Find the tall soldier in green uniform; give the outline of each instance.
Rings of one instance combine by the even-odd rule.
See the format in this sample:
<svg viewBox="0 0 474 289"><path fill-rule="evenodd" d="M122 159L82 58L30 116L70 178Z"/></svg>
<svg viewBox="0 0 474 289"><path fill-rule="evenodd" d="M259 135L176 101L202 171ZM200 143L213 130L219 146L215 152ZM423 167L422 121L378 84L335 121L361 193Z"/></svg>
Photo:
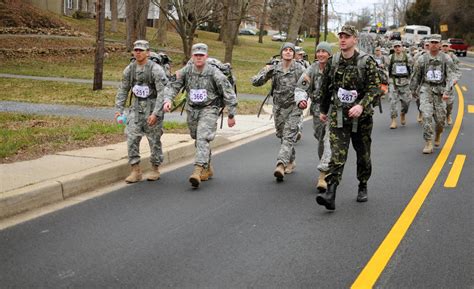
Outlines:
<svg viewBox="0 0 474 289"><path fill-rule="evenodd" d="M132 91L132 97L133 101L128 114L127 126L125 130L127 137L127 143L129 163L131 166L131 174L124 180L128 183L134 183L142 180L142 175L139 163L140 163L139 145L144 134L147 137L151 152L150 160L152 165L152 170L146 179L153 181L160 178L159 167L163 160L161 141L163 118L162 106L164 89L167 84L167 78L165 72L158 64L148 59L149 53L149 45L147 41L143 40L137 40L134 44L134 49L133 53L135 60L125 68L121 85L118 90L116 97L116 107L115 120L124 113L125 104L130 90Z"/></svg>
<svg viewBox="0 0 474 289"><path fill-rule="evenodd" d="M291 174L295 167L295 148L294 148L299 130L298 125L300 122L302 111L296 105L294 95L295 88L298 80L304 71L304 67L294 59L295 53L295 45L287 42L283 44L280 50L281 61L276 64L268 65L252 78L252 84L255 86L261 86L271 79L273 90L273 110L276 133L277 137L281 139L281 144L277 159L276 169L274 171L274 175L278 181L282 181L285 174Z"/></svg>
<svg viewBox="0 0 474 289"><path fill-rule="evenodd" d="M446 102L450 97L456 77L456 70L453 62L451 58L440 50L441 35L433 34L430 39L430 45L429 52L424 54L419 57L415 64L413 76L410 85L410 90L415 91L419 86L420 109L423 116L423 137L425 141L425 145L423 149L423 154L429 154L433 153L433 134L435 132L434 145L439 146L446 119ZM435 127L433 128L433 119L434 117Z"/></svg>
<svg viewBox="0 0 474 289"><path fill-rule="evenodd" d="M453 79L453 84L455 85L461 77L462 74L460 69L459 68L459 64L460 62L457 56L450 50L449 43L445 40L441 42L442 47L442 51L452 58L456 71L456 76L454 80ZM446 109L447 115L446 113L447 124L450 125L452 124L452 113L454 98L454 94L452 93L446 103L447 103Z"/></svg>
<svg viewBox="0 0 474 289"><path fill-rule="evenodd" d="M176 80L166 87L163 109L166 113L170 111L172 101L182 88L185 88L187 95L187 99L185 107L187 112L187 121L191 137L195 139L196 151L194 170L189 179L192 186L198 188L201 182L206 180L213 176L213 170L211 164L211 151L210 142L215 138L217 127L217 122L220 108L225 104L228 108L228 126L232 128L235 124L234 116L236 112L237 102L236 95L232 86L225 75L216 67L207 63L208 55L208 46L203 43L199 43L192 46L192 64L186 66L176 72Z"/></svg>
<svg viewBox="0 0 474 289"><path fill-rule="evenodd" d="M371 175L371 135L373 123L373 111L372 102L383 93L379 87L381 81L377 69L377 65L375 61L370 55L356 50L358 33L355 27L350 25L344 25L339 33L339 46L341 51L330 58L324 71L321 88L320 120L324 122L328 121L328 111L332 103L331 113L329 117L330 124L329 128L332 157L329 163L329 170L326 180L328 187L326 192L317 194L316 200L318 204L324 206L329 210L335 210L335 203L336 189L342 177L343 170L347 157L349 146L351 140L357 156L357 177L359 181L359 186L357 198L358 203L368 201L367 192L367 183Z"/></svg>

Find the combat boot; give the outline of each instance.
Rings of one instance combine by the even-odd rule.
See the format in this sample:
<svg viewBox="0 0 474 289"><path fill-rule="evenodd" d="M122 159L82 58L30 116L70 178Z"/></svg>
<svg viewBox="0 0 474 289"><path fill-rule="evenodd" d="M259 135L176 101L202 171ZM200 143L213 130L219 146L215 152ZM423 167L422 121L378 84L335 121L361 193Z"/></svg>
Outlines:
<svg viewBox="0 0 474 289"><path fill-rule="evenodd" d="M404 125L402 126L406 125L406 115L405 113L401 113L400 115L400 119L401 125Z"/></svg>
<svg viewBox="0 0 474 289"><path fill-rule="evenodd" d="M129 176L125 179L126 183L134 183L140 181L142 178L142 174L141 169L139 164L133 164L135 165L131 165L131 172Z"/></svg>
<svg viewBox="0 0 474 289"><path fill-rule="evenodd" d="M367 188L367 184L365 183L359 183L357 199L355 200L358 202L367 202L368 200Z"/></svg>
<svg viewBox="0 0 474 289"><path fill-rule="evenodd" d="M337 185L333 183L334 184L328 184L327 190L323 193L318 193L316 200L317 203L322 206L325 206L327 210L335 210L335 203L336 191Z"/></svg>
<svg viewBox="0 0 474 289"><path fill-rule="evenodd" d="M391 121L390 129L396 129L397 127L397 125L396 118L392 118Z"/></svg>
<svg viewBox="0 0 474 289"><path fill-rule="evenodd" d="M148 181L155 181L159 179L160 179L160 175L159 166L157 165L153 165L152 163L151 171L148 173L147 178Z"/></svg>
<svg viewBox="0 0 474 289"><path fill-rule="evenodd" d="M318 178L317 187L318 190L323 191L327 190L327 184L325 180L326 174L325 172L320 172L320 174Z"/></svg>
<svg viewBox="0 0 474 289"><path fill-rule="evenodd" d="M452 125L452 118L451 114L448 114L447 117L447 123L448 125Z"/></svg>
<svg viewBox="0 0 474 289"><path fill-rule="evenodd" d="M437 128L436 131L435 135L434 146L439 147L440 145L441 135L443 131L443 130L442 126L441 128Z"/></svg>
<svg viewBox="0 0 474 289"><path fill-rule="evenodd" d="M274 171L274 176L276 177L277 181L283 181L284 176L285 172L285 168L283 164L284 163L279 163Z"/></svg>
<svg viewBox="0 0 474 289"><path fill-rule="evenodd" d="M295 170L296 166L296 165L295 161L290 162L287 166L286 166L284 171L286 175L287 174L290 174Z"/></svg>
<svg viewBox="0 0 474 289"><path fill-rule="evenodd" d="M423 120L422 115L422 114L423 113L419 112L417 117L417 121L418 123L422 123L422 118Z"/></svg>
<svg viewBox="0 0 474 289"><path fill-rule="evenodd" d="M191 184L194 188L198 188L201 182L201 176L203 172L204 168L204 167L199 165L195 165L194 167L194 171L193 172L189 178L189 180Z"/></svg>
<svg viewBox="0 0 474 289"><path fill-rule="evenodd" d="M209 164L207 168L203 169L202 171L201 178L200 176L201 181L206 181L213 177L214 172L213 168L211 164Z"/></svg>
<svg viewBox="0 0 474 289"><path fill-rule="evenodd" d="M431 140L429 140L425 142L425 145L423 149L423 153L425 154L429 154L433 153L433 144Z"/></svg>

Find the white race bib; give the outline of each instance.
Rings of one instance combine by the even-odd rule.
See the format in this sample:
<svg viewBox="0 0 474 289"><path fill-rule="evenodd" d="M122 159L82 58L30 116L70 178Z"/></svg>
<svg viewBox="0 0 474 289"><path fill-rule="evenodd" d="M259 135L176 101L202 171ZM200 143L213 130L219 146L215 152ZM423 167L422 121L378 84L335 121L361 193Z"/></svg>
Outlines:
<svg viewBox="0 0 474 289"><path fill-rule="evenodd" d="M134 95L140 98L146 98L149 96L150 92L150 90L148 86L140 85L136 85L132 88L132 93L133 91Z"/></svg>
<svg viewBox="0 0 474 289"><path fill-rule="evenodd" d="M355 90L346 90L342 88L339 88L337 96L342 103L352 103L357 99L358 95L357 91Z"/></svg>
<svg viewBox="0 0 474 289"><path fill-rule="evenodd" d="M408 70L406 65L396 65L395 68L397 76L399 74L408 74Z"/></svg>
<svg viewBox="0 0 474 289"><path fill-rule="evenodd" d="M194 103L200 103L205 102L208 98L207 90L205 89L191 89L190 92L190 100Z"/></svg>
<svg viewBox="0 0 474 289"><path fill-rule="evenodd" d="M382 62L381 59L377 59L377 57L375 60L379 66L383 63Z"/></svg>
<svg viewBox="0 0 474 289"><path fill-rule="evenodd" d="M428 70L426 76L428 81L441 81L442 79L442 72L439 70Z"/></svg>

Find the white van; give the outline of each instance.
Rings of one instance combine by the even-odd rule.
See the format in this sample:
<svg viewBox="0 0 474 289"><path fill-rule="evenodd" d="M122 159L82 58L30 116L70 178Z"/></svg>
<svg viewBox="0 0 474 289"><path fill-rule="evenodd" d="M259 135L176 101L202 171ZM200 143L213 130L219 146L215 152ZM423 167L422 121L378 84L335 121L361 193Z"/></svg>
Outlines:
<svg viewBox="0 0 474 289"><path fill-rule="evenodd" d="M407 25L404 30L405 34L404 35L404 41L414 44L418 44L424 37L432 35L431 34L431 28L427 26L415 25Z"/></svg>

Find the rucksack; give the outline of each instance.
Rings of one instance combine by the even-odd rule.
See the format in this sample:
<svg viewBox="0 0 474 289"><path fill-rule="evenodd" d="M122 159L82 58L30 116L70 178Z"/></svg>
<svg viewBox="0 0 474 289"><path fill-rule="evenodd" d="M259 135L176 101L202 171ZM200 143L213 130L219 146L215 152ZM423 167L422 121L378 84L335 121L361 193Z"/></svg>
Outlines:
<svg viewBox="0 0 474 289"><path fill-rule="evenodd" d="M411 73L410 66L409 68L408 61L408 57L407 53L403 51L403 58L401 62L405 63L406 66L408 70L408 75L412 74ZM391 56L389 68L389 74L392 74L393 64L395 60L395 54L394 52Z"/></svg>

